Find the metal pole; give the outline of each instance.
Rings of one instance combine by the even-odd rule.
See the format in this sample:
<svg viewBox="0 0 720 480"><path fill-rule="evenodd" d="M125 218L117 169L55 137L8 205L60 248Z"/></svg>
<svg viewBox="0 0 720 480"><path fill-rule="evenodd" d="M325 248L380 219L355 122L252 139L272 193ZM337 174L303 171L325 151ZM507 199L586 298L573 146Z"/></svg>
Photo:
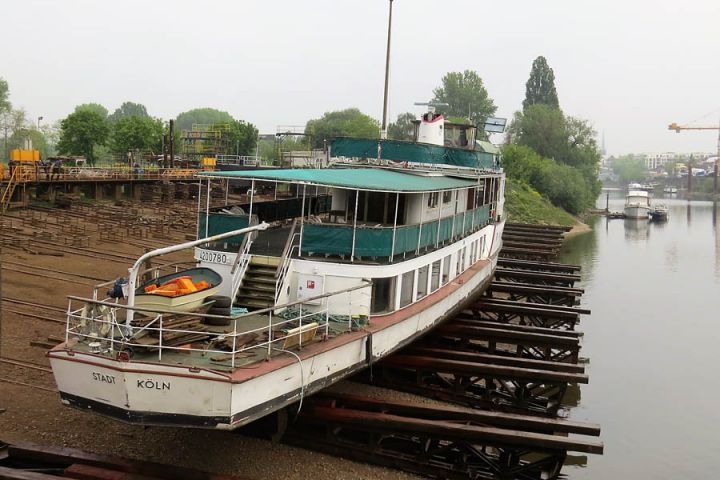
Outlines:
<svg viewBox="0 0 720 480"><path fill-rule="evenodd" d="M390 261L392 263L395 251L396 233L397 221L399 202L399 193L400 192L396 193L396 198L394 218L392 244L391 250Z"/></svg>
<svg viewBox="0 0 720 480"><path fill-rule="evenodd" d="M210 202L211 182L209 177L208 180L207 192L206 205L206 216L205 233L205 237L209 237L209 212Z"/></svg>
<svg viewBox="0 0 720 480"><path fill-rule="evenodd" d="M303 191L301 211L300 237L299 244L299 255L302 256L302 246L304 227L304 219L305 203L306 185L303 185Z"/></svg>
<svg viewBox="0 0 720 480"><path fill-rule="evenodd" d="M718 128L718 137L717 154L716 159L714 163L713 186L713 193L716 197L718 193L718 168L720 156L720 125Z"/></svg>
<svg viewBox="0 0 720 480"><path fill-rule="evenodd" d="M351 262L354 262L354 257L356 241L357 213L358 215L359 192L359 190L356 190L356 199L354 211L353 224L352 246L351 249Z"/></svg>
<svg viewBox="0 0 720 480"><path fill-rule="evenodd" d="M424 214L425 206L424 195L424 191L421 195L421 212L419 228L417 244L416 250L416 254L419 254L420 244L421 240L422 226Z"/></svg>
<svg viewBox="0 0 720 480"><path fill-rule="evenodd" d="M387 42L384 89L383 112L381 131L381 139L387 139L387 121L388 99L389 72L390 68L391 35L392 17L392 10L393 0L389 0L389 9L388 32Z"/></svg>
<svg viewBox="0 0 720 480"><path fill-rule="evenodd" d="M226 189L225 196L225 206L229 205L228 204L229 185L229 179L226 179L225 186L225 191Z"/></svg>
<svg viewBox="0 0 720 480"><path fill-rule="evenodd" d="M174 161L174 142L175 138L174 133L174 120L170 118L169 123L169 141L170 163L170 168L175 168Z"/></svg>
<svg viewBox="0 0 720 480"><path fill-rule="evenodd" d="M200 211L201 205L202 184L202 180L199 180L198 187L199 187L198 194L198 204L197 208L198 216L196 232L196 238L200 238L200 219L201 209Z"/></svg>
<svg viewBox="0 0 720 480"><path fill-rule="evenodd" d="M444 195L444 191L442 192L438 192L438 203L437 208L438 206L437 228L436 237L435 248L438 248L439 243L440 231L441 222L442 206L443 205L442 200L442 196Z"/></svg>
<svg viewBox="0 0 720 480"><path fill-rule="evenodd" d="M252 224L251 223L251 219L253 206L253 202L255 186L255 180L251 180L250 201L248 219L248 225Z"/></svg>

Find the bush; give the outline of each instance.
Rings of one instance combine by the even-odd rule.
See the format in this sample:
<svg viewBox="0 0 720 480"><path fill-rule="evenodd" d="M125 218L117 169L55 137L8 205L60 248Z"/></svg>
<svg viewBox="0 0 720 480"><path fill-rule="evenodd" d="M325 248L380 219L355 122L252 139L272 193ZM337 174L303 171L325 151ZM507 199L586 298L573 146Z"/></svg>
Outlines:
<svg viewBox="0 0 720 480"><path fill-rule="evenodd" d="M503 166L508 177L526 183L546 197L555 205L575 214L580 213L594 204L596 186L589 183L581 171L572 167L541 156L529 147L518 145L505 145L503 149Z"/></svg>

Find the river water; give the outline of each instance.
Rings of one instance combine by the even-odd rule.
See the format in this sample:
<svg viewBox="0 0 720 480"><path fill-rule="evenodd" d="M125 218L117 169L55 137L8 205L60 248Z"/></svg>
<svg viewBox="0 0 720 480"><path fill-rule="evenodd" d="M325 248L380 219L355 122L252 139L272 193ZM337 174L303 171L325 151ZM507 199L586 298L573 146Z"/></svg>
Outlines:
<svg viewBox="0 0 720 480"><path fill-rule="evenodd" d="M582 318L579 329L585 332L581 354L589 359L590 384L582 386L578 405L570 410L570 418L601 423L605 455L574 458L576 466L566 466L564 472L571 479L701 479L718 478L717 460L720 456L720 222L714 215L712 202L655 198L652 202L668 204L670 214L668 223L595 218L592 223L593 231L568 240L559 261L581 265L583 280L579 286L587 290L581 303L592 310L592 316ZM623 191L610 191L610 211L622 211L624 195ZM605 208L604 191L597 206Z"/></svg>

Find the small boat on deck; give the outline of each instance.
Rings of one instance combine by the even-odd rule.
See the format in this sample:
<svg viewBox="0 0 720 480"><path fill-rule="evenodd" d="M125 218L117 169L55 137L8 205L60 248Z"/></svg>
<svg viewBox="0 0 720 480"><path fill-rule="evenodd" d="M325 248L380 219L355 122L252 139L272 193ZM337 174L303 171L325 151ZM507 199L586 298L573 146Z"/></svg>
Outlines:
<svg viewBox="0 0 720 480"><path fill-rule="evenodd" d="M142 284L135 290L135 305L140 311L144 308L154 310L172 310L189 312L201 306L207 298L216 294L221 287L222 277L212 269L204 267L200 267L181 271L156 278ZM189 286L184 288L184 284Z"/></svg>

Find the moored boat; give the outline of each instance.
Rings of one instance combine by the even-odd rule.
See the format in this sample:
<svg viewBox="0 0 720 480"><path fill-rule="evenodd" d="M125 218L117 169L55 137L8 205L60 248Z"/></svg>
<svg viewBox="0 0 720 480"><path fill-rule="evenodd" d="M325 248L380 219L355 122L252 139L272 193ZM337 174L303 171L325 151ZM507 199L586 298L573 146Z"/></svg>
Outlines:
<svg viewBox="0 0 720 480"><path fill-rule="evenodd" d="M233 429L297 401L369 365L413 341L464 307L489 285L496 265L504 223L504 178L498 152L476 140L476 126L448 123L441 114L429 111L415 123L415 142L340 138L331 142L329 168L284 170L207 172L201 175L207 201L199 203L197 240L143 254L131 268L127 298L111 301L97 296L105 284L97 286L91 298L70 297L65 342L48 353L62 401L67 405L140 424ZM210 311L182 308L171 303L148 305L147 299L171 298L145 291L188 276L196 289L201 280L209 285L198 292L201 305L212 289L215 305ZM184 249L194 249L198 269L208 269L220 278L219 283L205 270L201 279L188 270L159 276L154 282L139 282L140 268L148 259ZM250 181L249 201L243 205L210 207L212 182ZM272 194L256 199L257 186L270 186Z"/></svg>
<svg viewBox="0 0 720 480"><path fill-rule="evenodd" d="M650 201L649 192L642 190L632 190L627 193L624 209L624 211L626 218L635 219L647 219L650 211Z"/></svg>

